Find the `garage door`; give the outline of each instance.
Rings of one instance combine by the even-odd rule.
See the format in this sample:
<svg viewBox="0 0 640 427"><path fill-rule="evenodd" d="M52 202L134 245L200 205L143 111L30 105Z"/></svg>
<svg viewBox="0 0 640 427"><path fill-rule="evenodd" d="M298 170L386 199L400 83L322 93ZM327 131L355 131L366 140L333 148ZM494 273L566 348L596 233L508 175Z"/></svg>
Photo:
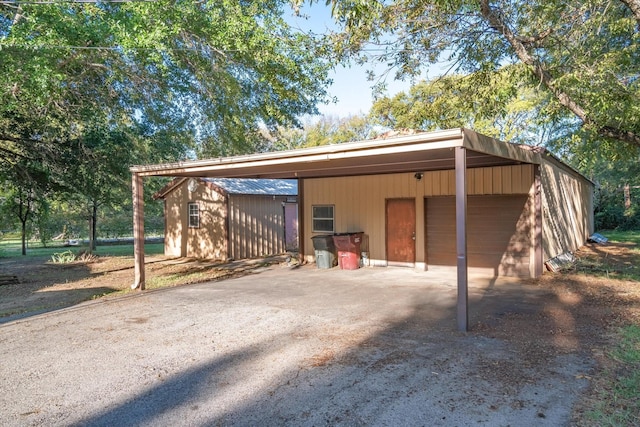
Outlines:
<svg viewBox="0 0 640 427"><path fill-rule="evenodd" d="M489 196L468 196L467 247L469 268L493 269L493 275L530 277L529 267L531 242L531 223L529 219L530 208L527 195L493 195ZM425 199L427 265L456 266L455 201L455 197L435 197Z"/></svg>

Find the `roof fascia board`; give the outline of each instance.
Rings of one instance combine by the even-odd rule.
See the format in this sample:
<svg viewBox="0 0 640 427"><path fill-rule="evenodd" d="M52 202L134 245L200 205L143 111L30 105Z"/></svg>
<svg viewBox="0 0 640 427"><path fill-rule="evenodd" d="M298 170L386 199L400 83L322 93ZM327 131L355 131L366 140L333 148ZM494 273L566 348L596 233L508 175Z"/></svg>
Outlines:
<svg viewBox="0 0 640 427"><path fill-rule="evenodd" d="M178 175L182 173L187 173L191 174L215 170L219 171L251 166L267 166L277 164L289 164L299 162L327 161L333 158L344 158L384 154L390 152L405 152L454 147L462 145L463 139L463 130L459 128L449 130L424 133L407 136L395 137L384 140L370 140L324 146L279 152L259 154L164 164L135 166L130 168L131 172L144 176L157 176Z"/></svg>
<svg viewBox="0 0 640 427"><path fill-rule="evenodd" d="M175 178L152 196L154 200L163 199L170 193L183 183L187 178Z"/></svg>
<svg viewBox="0 0 640 427"><path fill-rule="evenodd" d="M490 155L519 161L524 163L539 164L542 162L540 154L541 149L537 147L519 145L502 142L498 140L478 133L468 129L463 129L464 139L464 146L469 149L475 151Z"/></svg>

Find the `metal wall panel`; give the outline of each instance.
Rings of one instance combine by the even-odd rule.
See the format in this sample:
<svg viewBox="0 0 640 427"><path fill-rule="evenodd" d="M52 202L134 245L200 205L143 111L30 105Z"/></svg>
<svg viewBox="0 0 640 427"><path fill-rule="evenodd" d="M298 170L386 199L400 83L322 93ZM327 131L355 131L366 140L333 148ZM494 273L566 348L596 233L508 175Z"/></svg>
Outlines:
<svg viewBox="0 0 640 427"><path fill-rule="evenodd" d="M283 204L288 198L283 196L266 196L232 195L229 198L229 213L230 257L234 259L252 258L282 253L286 252L284 236L284 209Z"/></svg>
<svg viewBox="0 0 640 427"><path fill-rule="evenodd" d="M313 205L331 204L335 206L335 232L351 232L362 231L366 234L363 249L369 252L371 265L386 265L385 254L385 203L388 198L416 198L417 229L416 234L416 262L424 262L424 205L422 201L424 197L455 195L455 176L453 170L423 172L420 180L416 179L415 173L411 173L308 179L304 179L304 214L308 216L304 222L305 256L308 260L313 260L314 251L311 239L316 233L312 233L312 224L309 216ZM533 165L522 165L471 169L467 171L470 195L495 194L528 194L533 183Z"/></svg>
<svg viewBox="0 0 640 427"><path fill-rule="evenodd" d="M585 243L587 239L594 231L593 204L593 184L577 174L573 171L554 162L546 161L540 166L542 186L543 256L545 261L567 251L574 251Z"/></svg>

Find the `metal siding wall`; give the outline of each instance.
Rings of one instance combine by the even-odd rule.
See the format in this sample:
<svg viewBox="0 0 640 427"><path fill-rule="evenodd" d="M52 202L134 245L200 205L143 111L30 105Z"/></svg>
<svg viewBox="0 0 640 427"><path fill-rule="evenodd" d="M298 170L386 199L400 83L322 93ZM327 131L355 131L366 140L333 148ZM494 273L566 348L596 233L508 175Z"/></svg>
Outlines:
<svg viewBox="0 0 640 427"><path fill-rule="evenodd" d="M542 205L543 221L543 256L545 261L564 252L575 250L585 243L588 237L593 231L593 185L585 179L573 172L548 161L540 165L543 191Z"/></svg>
<svg viewBox="0 0 640 427"><path fill-rule="evenodd" d="M237 259L252 258L283 253L285 252L284 231L284 217L282 203L286 201L286 197L271 196L232 195L230 199L230 210L229 222L231 247L230 252L232 258Z"/></svg>
<svg viewBox="0 0 640 427"><path fill-rule="evenodd" d="M416 236L416 262L424 261L424 215L419 214L423 208L422 197L451 195L455 195L455 176L453 170L423 172L423 177L420 181L416 180L413 173L308 179L304 180L304 211L307 216L304 222L304 256L311 260L314 254L311 237L319 233L313 233L311 217L312 206L326 204L335 205L335 232L347 232L364 231L368 239L368 247L371 261L386 259L385 202L387 198L416 198L416 226L420 231ZM533 182L533 165L523 165L472 169L468 169L469 195L494 194L528 194Z"/></svg>

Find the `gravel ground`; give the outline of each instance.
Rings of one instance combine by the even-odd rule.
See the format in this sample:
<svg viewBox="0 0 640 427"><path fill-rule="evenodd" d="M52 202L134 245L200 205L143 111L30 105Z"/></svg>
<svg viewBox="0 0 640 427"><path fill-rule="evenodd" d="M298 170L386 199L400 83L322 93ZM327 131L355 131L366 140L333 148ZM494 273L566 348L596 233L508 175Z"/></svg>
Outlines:
<svg viewBox="0 0 640 427"><path fill-rule="evenodd" d="M350 271L272 266L240 278L139 293L94 301L62 310L15 320L0 325L0 408L0 426L49 425L108 426L179 425L291 425L458 426L475 425L510 426L523 425L555 426L571 424L573 406L589 384L589 372L595 366L590 347L588 320L576 315L574 299L549 288L515 281L472 280L469 297L472 332L456 332L454 277L393 268Z"/></svg>

